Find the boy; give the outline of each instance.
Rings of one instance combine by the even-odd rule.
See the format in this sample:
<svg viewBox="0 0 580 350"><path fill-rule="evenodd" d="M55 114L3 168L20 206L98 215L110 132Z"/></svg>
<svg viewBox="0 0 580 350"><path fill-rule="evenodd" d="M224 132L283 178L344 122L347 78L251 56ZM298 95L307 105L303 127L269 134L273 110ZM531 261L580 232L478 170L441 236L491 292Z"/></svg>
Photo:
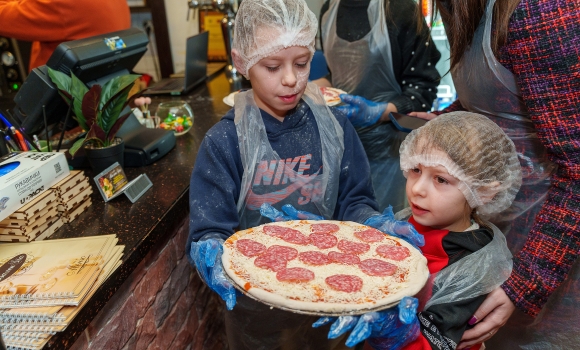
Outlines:
<svg viewBox="0 0 580 350"><path fill-rule="evenodd" d="M310 327L315 318L274 309L245 297L236 298L232 285L223 277L220 264L221 245L234 231L254 227L270 221L260 215L260 205L269 204L279 209L287 203L299 210L322 216L327 219L346 220L362 223L372 216L380 216L372 191L368 161L354 129L344 116L336 114L326 106L318 87L307 83L318 22L303 0L243 0L237 13L232 50L233 61L238 71L252 82L252 90L236 94L234 108L206 134L199 151L191 180L190 193L190 233L186 249L203 280L227 302L226 327L230 348L273 349L283 345L298 349L324 349L329 347L325 331Z"/></svg>

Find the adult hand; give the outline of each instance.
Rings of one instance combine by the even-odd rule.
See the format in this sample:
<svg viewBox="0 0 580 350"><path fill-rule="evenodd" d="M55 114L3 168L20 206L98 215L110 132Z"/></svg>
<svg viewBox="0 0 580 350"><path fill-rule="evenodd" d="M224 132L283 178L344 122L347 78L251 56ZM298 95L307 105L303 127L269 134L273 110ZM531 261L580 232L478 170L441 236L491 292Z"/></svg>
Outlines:
<svg viewBox="0 0 580 350"><path fill-rule="evenodd" d="M190 253L192 259L200 276L204 282L226 302L226 306L228 310L232 310L236 302L236 291L232 284L226 278L223 269L221 258L223 251L223 240L214 238L209 239L196 242L192 242Z"/></svg>
<svg viewBox="0 0 580 350"><path fill-rule="evenodd" d="M374 349L389 349L393 350L401 348L409 342L415 339L419 333L419 326L417 316L418 299L410 297L404 297L397 306L386 310L375 312L369 312L359 316L323 317L313 324L313 327L317 327L327 324L332 323L328 336L329 339L334 339L351 330L352 330L345 343L349 347L353 347L358 343L367 339L372 343Z"/></svg>
<svg viewBox="0 0 580 350"><path fill-rule="evenodd" d="M269 204L265 203L261 205L260 210L261 215L268 218L274 222L286 221L293 220L324 220L324 217L305 211L301 211L294 208L292 205L288 204L282 206L282 211L284 212L279 211Z"/></svg>
<svg viewBox="0 0 580 350"><path fill-rule="evenodd" d="M366 225L377 229L387 234L401 238L416 247L422 247L425 243L423 235L419 234L413 226L413 225L408 222L395 220L392 206L388 206L384 211L382 215L373 216L367 219L364 223Z"/></svg>
<svg viewBox="0 0 580 350"><path fill-rule="evenodd" d="M431 120L437 117L437 115L433 113L425 112L409 112L408 115L420 118L422 119Z"/></svg>
<svg viewBox="0 0 580 350"><path fill-rule="evenodd" d="M476 311L473 317L469 322L471 325L476 324L475 327L465 332L457 349L464 349L485 341L491 338L507 321L515 309L515 306L503 290L499 286L489 294L484 301Z"/></svg>
<svg viewBox="0 0 580 350"><path fill-rule="evenodd" d="M346 105L338 106L337 109L346 115L351 122L353 126L359 128L371 126L377 123L387 108L388 103L374 102L366 99L362 97L348 94L340 94L341 101Z"/></svg>

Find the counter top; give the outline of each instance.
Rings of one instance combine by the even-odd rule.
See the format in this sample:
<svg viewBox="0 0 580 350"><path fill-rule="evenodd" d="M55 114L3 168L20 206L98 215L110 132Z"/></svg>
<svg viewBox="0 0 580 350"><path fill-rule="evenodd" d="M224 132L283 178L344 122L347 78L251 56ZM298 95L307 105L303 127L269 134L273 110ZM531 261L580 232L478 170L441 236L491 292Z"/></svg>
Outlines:
<svg viewBox="0 0 580 350"><path fill-rule="evenodd" d="M64 332L60 332L52 336L45 348L66 348L70 347L145 256L166 232L175 228L189 211L189 181L199 147L207 130L217 122L231 108L223 103L222 99L231 92L240 89L239 82L233 83L226 78L225 72L221 72L185 96L153 96L151 108L153 112L160 102L175 100L184 100L191 105L194 115L194 124L188 133L177 137L176 147L161 159L146 167L125 167L125 173L130 180L143 173L147 174L153 185L134 205L123 195L105 204L94 184L93 175L91 169L84 169L93 186L92 205L72 223L65 225L52 235L49 239L71 238L115 233L119 239L118 244L125 246L122 264L98 289Z"/></svg>

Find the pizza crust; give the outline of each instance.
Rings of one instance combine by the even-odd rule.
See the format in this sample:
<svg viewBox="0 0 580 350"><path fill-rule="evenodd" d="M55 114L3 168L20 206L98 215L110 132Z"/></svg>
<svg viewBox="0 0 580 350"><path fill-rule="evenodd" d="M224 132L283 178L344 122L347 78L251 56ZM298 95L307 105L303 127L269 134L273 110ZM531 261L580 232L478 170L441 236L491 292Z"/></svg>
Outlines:
<svg viewBox="0 0 580 350"><path fill-rule="evenodd" d="M339 89L330 87L320 87L321 92L324 98L327 105L330 106L334 106L340 104L341 102L339 95L348 93L343 90ZM224 97L222 101L228 106L233 107L234 103L235 95L240 91L235 91ZM324 92L327 91L327 93Z"/></svg>
<svg viewBox="0 0 580 350"><path fill-rule="evenodd" d="M419 251L406 242L395 237L387 236L382 242L372 243L369 252L357 255L362 259L378 259L397 265L398 269L393 276L370 276L363 273L357 265L346 265L334 263L322 266L307 265L297 258L289 261L287 267L302 267L313 271L317 277L312 281L299 283L279 282L276 277L276 272L254 266L255 257L249 258L236 249L235 242L240 238L256 240L268 247L274 245L291 246L300 252L309 251L319 251L325 253L339 250L336 246L328 249L318 249L313 244L303 245L291 244L281 239L263 233L263 227L270 225L292 228L301 232L307 236L311 234L310 224L329 223L340 225L340 231L333 234L338 240L345 239L356 242L362 242L354 236L354 232L366 230L370 227L358 223L341 221L315 221L302 220L271 223L235 233L225 242L222 262L227 275L241 291L253 298L272 306L300 313L326 315L336 315L359 314L367 311L387 308L394 305L404 297L417 294L425 284L428 277L427 260ZM335 291L325 283L325 278L337 274L355 275L363 279L363 288L359 291L350 293ZM401 245L407 247L411 253L409 257L400 262L383 258L375 252L376 247L382 244Z"/></svg>

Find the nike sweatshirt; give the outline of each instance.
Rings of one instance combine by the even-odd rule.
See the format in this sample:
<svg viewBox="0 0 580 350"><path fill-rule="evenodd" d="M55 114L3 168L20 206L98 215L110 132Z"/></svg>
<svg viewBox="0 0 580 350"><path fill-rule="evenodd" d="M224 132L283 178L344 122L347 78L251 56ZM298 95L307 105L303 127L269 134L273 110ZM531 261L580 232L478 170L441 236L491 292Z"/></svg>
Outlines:
<svg viewBox="0 0 580 350"><path fill-rule="evenodd" d="M190 212L189 235L185 250L189 256L191 242L209 234L213 237L226 239L236 231L247 227L240 227L237 209L237 202L240 195L243 169L234 119L234 109L232 109L206 133L198 152L190 184ZM301 175L311 175L322 171L322 149L318 128L313 114L308 105L301 101L297 107L288 113L282 122L262 110L261 112L268 139L273 149L286 164ZM353 221L361 223L371 216L379 214L372 189L369 164L363 148L353 127L346 117L332 107L331 109L344 132L344 153L341 162L338 197L333 217L328 219ZM281 211L281 205L290 202L299 210L314 212L310 199L316 189L305 186L301 188L293 188L292 183L283 177L276 177L276 164L271 163L266 169L270 174L265 174L263 169L257 169L252 183L256 182L261 184L252 188L255 206L249 213L258 219L259 215L259 198L280 200L272 206ZM270 222L268 218L261 218L260 224Z"/></svg>

